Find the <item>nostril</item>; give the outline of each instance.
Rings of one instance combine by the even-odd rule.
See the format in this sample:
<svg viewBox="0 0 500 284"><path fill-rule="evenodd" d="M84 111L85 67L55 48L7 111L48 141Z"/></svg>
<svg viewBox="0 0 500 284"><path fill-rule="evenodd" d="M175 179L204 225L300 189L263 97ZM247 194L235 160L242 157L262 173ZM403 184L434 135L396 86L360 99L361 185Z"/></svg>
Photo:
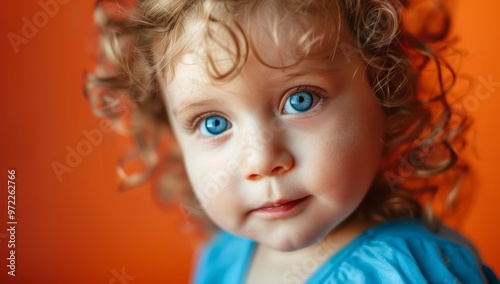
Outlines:
<svg viewBox="0 0 500 284"><path fill-rule="evenodd" d="M277 166L279 167L275 167L272 171L272 174L279 174L284 171L284 168L281 166Z"/></svg>
<svg viewBox="0 0 500 284"><path fill-rule="evenodd" d="M248 179L253 180L258 179L259 175L255 174L250 174L248 177Z"/></svg>

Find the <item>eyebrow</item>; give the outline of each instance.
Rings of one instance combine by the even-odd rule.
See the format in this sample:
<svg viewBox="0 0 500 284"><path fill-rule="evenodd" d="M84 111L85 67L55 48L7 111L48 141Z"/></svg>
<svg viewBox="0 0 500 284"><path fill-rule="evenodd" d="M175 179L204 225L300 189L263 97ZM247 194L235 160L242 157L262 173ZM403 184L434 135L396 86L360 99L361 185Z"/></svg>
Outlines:
<svg viewBox="0 0 500 284"><path fill-rule="evenodd" d="M219 103L219 100L213 99L204 99L206 100L202 100L193 102L188 101L178 106L173 109L173 115L177 117L179 116L179 114L190 110L191 109L195 109L204 107L208 105L211 105Z"/></svg>
<svg viewBox="0 0 500 284"><path fill-rule="evenodd" d="M311 69L292 72L285 72L283 77L292 79L298 77L307 76L313 74L311 73L318 74L324 76L333 73L342 71L339 69L334 68L330 69L315 69L311 68Z"/></svg>
<svg viewBox="0 0 500 284"><path fill-rule="evenodd" d="M332 65L323 66L319 66L314 63L314 59L305 59L297 65L287 68L283 69L284 77L288 78L292 78L308 75L312 73L318 73L323 75L333 73L340 72L343 70L338 65L332 62Z"/></svg>

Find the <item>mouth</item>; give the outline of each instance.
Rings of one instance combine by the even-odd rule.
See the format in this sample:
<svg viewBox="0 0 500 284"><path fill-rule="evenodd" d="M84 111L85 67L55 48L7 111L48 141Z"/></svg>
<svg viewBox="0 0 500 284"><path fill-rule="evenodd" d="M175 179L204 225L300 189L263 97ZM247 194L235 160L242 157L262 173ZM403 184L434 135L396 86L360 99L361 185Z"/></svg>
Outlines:
<svg viewBox="0 0 500 284"><path fill-rule="evenodd" d="M268 202L258 208L251 211L251 212L266 219L271 219L271 220L291 217L296 215L304 210L311 196L309 195L304 197L296 199L282 199L272 202Z"/></svg>

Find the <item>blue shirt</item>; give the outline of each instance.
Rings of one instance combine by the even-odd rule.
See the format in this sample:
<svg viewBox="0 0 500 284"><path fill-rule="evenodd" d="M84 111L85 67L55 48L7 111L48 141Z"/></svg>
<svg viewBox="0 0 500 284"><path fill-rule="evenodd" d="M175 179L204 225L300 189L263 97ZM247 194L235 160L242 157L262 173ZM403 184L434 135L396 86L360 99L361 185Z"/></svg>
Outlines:
<svg viewBox="0 0 500 284"><path fill-rule="evenodd" d="M446 228L438 234L431 233L421 222L405 220L381 223L364 232L320 265L306 281L291 270L283 274L282 283L366 283L500 283L491 269L483 265L472 246L462 237L458 233ZM194 277L193 283L244 283L245 278L252 258L255 242L251 240L220 231L211 242L203 248Z"/></svg>

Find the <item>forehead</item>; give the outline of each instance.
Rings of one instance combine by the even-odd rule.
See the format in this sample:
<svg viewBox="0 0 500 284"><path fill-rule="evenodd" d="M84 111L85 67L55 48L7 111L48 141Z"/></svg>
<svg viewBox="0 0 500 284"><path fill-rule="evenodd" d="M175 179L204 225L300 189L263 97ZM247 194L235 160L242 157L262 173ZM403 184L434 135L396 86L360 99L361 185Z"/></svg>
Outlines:
<svg viewBox="0 0 500 284"><path fill-rule="evenodd" d="M359 66L359 64L349 64L357 62L351 62L347 63L342 56L337 55L333 59L326 57L305 58L298 62L290 60L294 64L283 68L273 68L264 64L252 53L250 53L241 70L239 70L235 77L218 80L211 77L206 70L204 58L195 53L185 53L175 66L175 75L171 81L167 84L167 89L171 90L180 89L192 89L198 87L212 87L219 90L232 86L234 82L237 78L248 82L250 90L252 84L257 81L259 85L265 85L266 82L289 80L303 76L313 74L320 77L329 76L333 73L342 70L353 69L348 66ZM262 52L262 56L269 56L278 52L278 48L274 47ZM221 59L218 65L231 65L230 61Z"/></svg>

